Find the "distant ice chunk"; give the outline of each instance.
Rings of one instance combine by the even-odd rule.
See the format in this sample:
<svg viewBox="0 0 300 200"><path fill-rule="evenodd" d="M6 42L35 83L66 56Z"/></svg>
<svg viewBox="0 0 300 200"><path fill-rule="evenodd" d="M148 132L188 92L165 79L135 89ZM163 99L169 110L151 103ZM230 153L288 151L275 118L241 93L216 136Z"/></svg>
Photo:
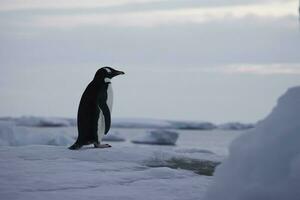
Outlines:
<svg viewBox="0 0 300 200"><path fill-rule="evenodd" d="M0 146L9 146L15 142L13 142L14 140L14 127L15 125L11 122L2 122L4 121L0 122Z"/></svg>
<svg viewBox="0 0 300 200"><path fill-rule="evenodd" d="M218 127L214 124L210 122L183 122L177 121L179 122L173 121L169 122L172 124L172 128L178 129L193 130L211 130L216 128Z"/></svg>
<svg viewBox="0 0 300 200"><path fill-rule="evenodd" d="M181 153L191 153L189 154L198 153L213 154L214 154L214 152L204 149L203 149L187 148L185 149L181 149L175 150L176 152Z"/></svg>
<svg viewBox="0 0 300 200"><path fill-rule="evenodd" d="M219 125L218 128L224 130L244 130L253 128L256 126L253 124L246 124L238 122L229 122L231 123L227 123Z"/></svg>
<svg viewBox="0 0 300 200"><path fill-rule="evenodd" d="M104 141L108 141L121 142L126 140L120 133L116 131L112 132L111 131L106 135L104 136L102 140Z"/></svg>
<svg viewBox="0 0 300 200"><path fill-rule="evenodd" d="M12 117L0 117L0 121L13 121L15 119Z"/></svg>
<svg viewBox="0 0 300 200"><path fill-rule="evenodd" d="M147 131L144 135L139 138L132 140L133 143L145 144L149 144L166 145L175 145L179 136L180 135L176 132L162 129L159 129L155 130Z"/></svg>
<svg viewBox="0 0 300 200"><path fill-rule="evenodd" d="M167 167L175 169L183 169L192 171L200 175L212 176L216 166L220 164L221 157L220 157L213 153L209 151L202 149L180 149L172 148L172 150L168 152L163 151L159 150L156 151L151 158L144 161L145 165L151 167Z"/></svg>
<svg viewBox="0 0 300 200"><path fill-rule="evenodd" d="M208 130L215 129L217 126L212 123L208 122L198 122L178 121L159 120L151 119L115 119L112 124L112 127L117 128L138 128L159 129L177 129L198 130Z"/></svg>
<svg viewBox="0 0 300 200"><path fill-rule="evenodd" d="M151 119L114 119L112 122L112 127L117 128L144 128L157 129L161 129L172 128L170 123L168 121Z"/></svg>
<svg viewBox="0 0 300 200"><path fill-rule="evenodd" d="M30 128L16 126L14 123L10 122L0 122L0 146L14 146L35 145L45 145L64 146L68 145L74 142L73 138L67 134L62 133L64 132L55 132L47 134L35 133L30 132L29 130Z"/></svg>
<svg viewBox="0 0 300 200"><path fill-rule="evenodd" d="M70 126L77 126L77 119L73 118L66 118L66 119L69 123Z"/></svg>
<svg viewBox="0 0 300 200"><path fill-rule="evenodd" d="M175 169L183 169L192 171L200 175L212 176L215 170L216 166L220 164L220 162L210 161L212 160L198 159L189 158L183 157L178 157L180 156L176 157L173 157L169 159L163 160L157 160L153 159L148 161L147 166L152 167L167 167Z"/></svg>
<svg viewBox="0 0 300 200"><path fill-rule="evenodd" d="M210 122L200 122L178 121L161 120L153 119L138 119L126 118L124 119L113 119L111 127L114 128L132 128L155 129L175 129L198 130L211 130L217 128L217 126ZM40 127L54 127L77 126L77 119L72 118L50 117L23 116L15 118L9 117L0 117L0 121L10 121L14 122L17 126Z"/></svg>
<svg viewBox="0 0 300 200"><path fill-rule="evenodd" d="M71 125L71 121L67 119L50 117L40 117L26 116L22 116L24 117L16 118L15 120L16 124L20 126L26 126L45 127L58 127L69 126Z"/></svg>
<svg viewBox="0 0 300 200"><path fill-rule="evenodd" d="M229 157L216 169L214 182L208 191L205 199L210 200L222 200L226 199L235 200L281 200L285 199L292 200L299 200L300 196L300 110L300 87L296 87L288 90L283 96L279 98L277 105L268 116L257 124L255 128L237 138L231 145Z"/></svg>

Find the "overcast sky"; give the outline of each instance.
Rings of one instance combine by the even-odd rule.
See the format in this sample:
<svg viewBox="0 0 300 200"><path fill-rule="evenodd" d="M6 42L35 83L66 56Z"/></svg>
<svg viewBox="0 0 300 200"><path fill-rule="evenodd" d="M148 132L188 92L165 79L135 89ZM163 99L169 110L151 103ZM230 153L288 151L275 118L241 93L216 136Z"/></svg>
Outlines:
<svg viewBox="0 0 300 200"><path fill-rule="evenodd" d="M0 0L0 112L0 116L13 116L28 115L76 117L77 109L82 92L93 77L96 70L102 66L111 66L126 72L126 76L118 77L113 81L115 99L113 117L135 117L184 120L204 120L218 123L229 121L255 122L267 115L275 104L278 97L291 86L300 85L300 30L298 18L298 0L124 0L91 0L87 1L69 0Z"/></svg>

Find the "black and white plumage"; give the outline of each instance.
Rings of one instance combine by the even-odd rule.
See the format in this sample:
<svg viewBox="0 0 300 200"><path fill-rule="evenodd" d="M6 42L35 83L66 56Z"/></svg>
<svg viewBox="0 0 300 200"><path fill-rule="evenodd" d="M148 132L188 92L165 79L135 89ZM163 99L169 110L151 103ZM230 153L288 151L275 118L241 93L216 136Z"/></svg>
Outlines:
<svg viewBox="0 0 300 200"><path fill-rule="evenodd" d="M101 142L103 136L108 133L111 123L111 115L113 100L113 94L110 79L118 75L124 74L124 72L116 70L110 67L103 67L98 70L95 75L93 80L89 84L85 90L81 98L78 111L77 119L78 133L78 137L76 141L69 149L75 150L80 148L84 145L94 144L95 147L100 148L110 147L110 145L102 145Z"/></svg>

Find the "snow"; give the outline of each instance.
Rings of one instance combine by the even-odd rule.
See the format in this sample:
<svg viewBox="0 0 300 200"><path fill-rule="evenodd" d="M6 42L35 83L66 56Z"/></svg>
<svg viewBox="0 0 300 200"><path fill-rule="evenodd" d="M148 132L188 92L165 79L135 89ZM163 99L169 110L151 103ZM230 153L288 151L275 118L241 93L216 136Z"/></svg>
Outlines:
<svg viewBox="0 0 300 200"><path fill-rule="evenodd" d="M168 145L175 145L179 135L177 132L165 130L163 129L158 129L156 130L152 130L145 133L141 136L140 137L133 140L132 141L133 143L148 144Z"/></svg>
<svg viewBox="0 0 300 200"><path fill-rule="evenodd" d="M109 133L108 134L104 136L102 140L105 141L112 141L119 142L124 141L126 140L124 136L122 136L119 132L115 131L109 131Z"/></svg>
<svg viewBox="0 0 300 200"><path fill-rule="evenodd" d="M71 125L77 121L71 119L57 118L52 118L52 123L47 117L47 126L40 118L32 117L12 118L0 118L0 199L20 199L24 200L39 199L85 199L90 197L96 199L125 199L136 200L143 199L148 200L157 199L170 200L183 199L188 200L201 199L213 179L212 175L215 169L227 154L228 144L242 132L234 132L217 130L211 131L187 130L173 129L175 126L169 122L160 120L144 121L142 126L135 128L112 128L105 139L114 147L106 149L95 149L90 146L86 146L78 151L71 151L66 148L73 143L77 135L77 128ZM141 127L145 126L159 128L151 131ZM58 125L60 120L67 123L63 126ZM143 145L150 144L175 144L177 145ZM131 143L135 139L139 144ZM173 127L167 130L162 127Z"/></svg>
<svg viewBox="0 0 300 200"><path fill-rule="evenodd" d="M105 149L91 149L87 148L77 151L71 151L64 147L58 147L43 145L30 145L32 146L12 147L1 147L0 156L0 195L2 199L20 199L24 200L31 199L99 199L130 199L137 200L141 199L148 200L156 199L171 200L181 199L190 200L195 200L200 198L210 183L212 178L209 176L200 176L189 170L177 169L163 166L153 167L148 164L155 161L163 163L162 159L177 158L182 158L186 159L198 157L198 162L203 161L203 157L211 157L213 160L213 154L201 153L181 153L170 150L161 150L153 148L120 147Z"/></svg>
<svg viewBox="0 0 300 200"><path fill-rule="evenodd" d="M268 199L277 200L287 199L292 200L299 200L300 196L300 147L299 143L300 139L300 87L295 87L290 89L279 99L276 107L272 110L271 114L257 124L255 129L250 130L248 133L241 136L233 142L230 148L230 156L216 169L214 184L212 184L206 195L205 199L210 200L219 200L223 199L238 200L264 200Z"/></svg>
<svg viewBox="0 0 300 200"><path fill-rule="evenodd" d="M75 127L39 127L17 126L14 120L0 120L0 199L20 199L24 200L45 199L84 199L88 198L99 199L123 199L138 200L143 199L147 200L158 199L169 200L178 199L195 200L201 199L212 180L212 174L215 168L225 156L213 154L214 148L208 149L203 148L198 142L193 145L184 145L186 141L182 141L181 145L172 146L133 144L130 140L148 130L141 129L112 129L108 136L111 135L113 139L122 138L127 141L115 143L112 140L113 147L106 149L95 149L90 146L86 146L79 151L71 151L66 148L75 141L77 131ZM187 139L192 136L200 137L200 134L193 134L197 131L178 130L178 134L184 134L183 138ZM224 133L220 135L229 140L233 140ZM212 136L210 131L202 134ZM163 130L159 129L156 134L161 134ZM210 137L215 141L219 141L214 137Z"/></svg>

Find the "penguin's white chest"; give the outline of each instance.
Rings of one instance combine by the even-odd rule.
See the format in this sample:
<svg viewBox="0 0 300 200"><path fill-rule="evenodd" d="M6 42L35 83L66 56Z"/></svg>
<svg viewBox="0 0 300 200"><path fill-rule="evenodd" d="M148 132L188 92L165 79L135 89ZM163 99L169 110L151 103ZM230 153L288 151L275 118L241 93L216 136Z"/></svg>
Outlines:
<svg viewBox="0 0 300 200"><path fill-rule="evenodd" d="M100 110L98 122L98 139L101 144L101 141L104 135L105 131L105 119L103 113L99 107ZM110 113L112 113L113 99L113 92L111 82L108 86L107 91L107 97L106 104L107 104L110 111Z"/></svg>

